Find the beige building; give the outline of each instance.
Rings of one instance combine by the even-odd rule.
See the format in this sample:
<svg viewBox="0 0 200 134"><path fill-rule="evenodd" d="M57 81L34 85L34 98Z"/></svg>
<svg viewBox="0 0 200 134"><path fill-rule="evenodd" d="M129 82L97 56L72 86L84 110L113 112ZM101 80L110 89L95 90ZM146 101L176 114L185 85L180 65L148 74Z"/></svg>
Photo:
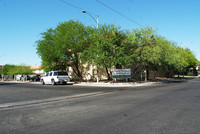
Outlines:
<svg viewBox="0 0 200 134"><path fill-rule="evenodd" d="M43 69L41 69L41 65L37 65L35 66L31 66L30 69L34 71L32 72L35 74L44 74L45 73Z"/></svg>
<svg viewBox="0 0 200 134"><path fill-rule="evenodd" d="M131 78L136 81L139 80L143 81L147 79L147 74L149 77L149 79L155 79L157 77L165 77L167 73L162 70L157 71L153 70L148 70L148 72L144 70L140 69L142 68L137 68L137 71L135 71L136 67L137 66L133 64L133 65L128 67L128 69L131 69ZM97 67L93 65L88 66L87 64L84 64L80 69L81 72L83 77L86 81L96 81L97 79ZM108 78L107 74L105 70L106 69L99 68L99 80L107 80ZM36 65L38 66L31 66L30 69L34 70L33 73L38 74L45 74L45 73L43 69L41 69L41 65ZM67 70L70 77L74 80L79 80L79 79L73 71L71 66L68 66L66 70ZM113 72L111 71L117 67L113 67L108 69L109 72ZM111 79L112 78L112 74L110 74Z"/></svg>

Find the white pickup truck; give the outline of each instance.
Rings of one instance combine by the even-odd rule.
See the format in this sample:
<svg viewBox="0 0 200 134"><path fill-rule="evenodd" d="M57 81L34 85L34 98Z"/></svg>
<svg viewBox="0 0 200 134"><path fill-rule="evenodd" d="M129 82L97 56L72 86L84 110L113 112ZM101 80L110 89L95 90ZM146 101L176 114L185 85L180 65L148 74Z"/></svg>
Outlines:
<svg viewBox="0 0 200 134"><path fill-rule="evenodd" d="M62 71L53 71L46 73L46 75L42 77L41 78L41 82L43 85L46 84L53 84L51 85L60 84L65 84L70 81L70 78L66 72Z"/></svg>

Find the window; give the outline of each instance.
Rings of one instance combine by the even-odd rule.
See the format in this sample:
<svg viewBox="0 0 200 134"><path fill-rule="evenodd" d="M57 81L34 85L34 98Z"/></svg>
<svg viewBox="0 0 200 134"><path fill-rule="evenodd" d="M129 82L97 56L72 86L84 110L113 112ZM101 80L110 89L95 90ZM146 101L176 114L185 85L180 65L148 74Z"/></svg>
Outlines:
<svg viewBox="0 0 200 134"><path fill-rule="evenodd" d="M50 74L48 73L45 75L48 76Z"/></svg>
<svg viewBox="0 0 200 134"><path fill-rule="evenodd" d="M58 74L58 72L54 72L54 76L57 76Z"/></svg>
<svg viewBox="0 0 200 134"><path fill-rule="evenodd" d="M49 76L52 76L52 72L51 71Z"/></svg>
<svg viewBox="0 0 200 134"><path fill-rule="evenodd" d="M58 72L59 75L68 75L67 72Z"/></svg>

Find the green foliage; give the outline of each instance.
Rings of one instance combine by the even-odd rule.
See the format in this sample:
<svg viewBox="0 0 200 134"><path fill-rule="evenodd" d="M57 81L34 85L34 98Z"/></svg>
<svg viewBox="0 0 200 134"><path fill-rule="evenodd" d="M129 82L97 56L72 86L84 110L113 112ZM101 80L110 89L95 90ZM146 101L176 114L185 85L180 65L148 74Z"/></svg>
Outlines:
<svg viewBox="0 0 200 134"><path fill-rule="evenodd" d="M103 25L98 28L100 29L95 29L89 39L90 40L92 41L89 47L87 47L85 51L83 56L86 56L84 61L87 62L89 61L90 63L104 67L104 66L111 67L115 65L119 64L123 66L127 66L129 63L124 62L123 58L125 58L125 56L128 56L126 42L125 43L126 36L124 32L120 30L120 28L113 25Z"/></svg>
<svg viewBox="0 0 200 134"><path fill-rule="evenodd" d="M120 27L116 27L113 25L102 25L97 29L93 29L91 28L89 29L91 37L90 35L88 39L90 43L89 47L88 47L83 51L82 60L85 63L96 65L96 66L101 68L105 68L108 76L108 80L110 77L111 72L108 72L108 69L114 66L119 66L123 68L124 68L129 65L130 65L132 58L131 51L129 48L129 46L126 41L127 37L125 32L121 30L120 31Z"/></svg>
<svg viewBox="0 0 200 134"><path fill-rule="evenodd" d="M116 67L125 68L133 63L137 64L136 70L140 68L148 70L155 70L164 69L169 77L175 72L179 72L183 71L188 68L195 67L197 62L196 58L189 49L184 49L176 45L176 43L169 41L161 36L157 35L156 31L151 27L144 28L138 29L134 29L130 32L125 31L120 28L113 25L101 25L98 29L89 26L87 27L78 21L69 20L71 21L61 23L54 29L49 29L45 32L41 34L43 39L37 41L36 50L37 48L37 54L41 57L42 61L43 67L45 71L65 69L68 64L71 64L74 72L83 80L81 69L82 64L86 63L88 65L95 65L100 68L104 68L106 71L109 79L110 72L108 70L112 67Z"/></svg>
<svg viewBox="0 0 200 134"><path fill-rule="evenodd" d="M159 42L156 40L157 38L155 34L155 32L151 27L147 27L148 28L137 29L135 29L130 33L129 37L132 43L133 51L134 62L137 63L145 69L150 68L155 68L161 65L161 52L162 50L160 46L159 47Z"/></svg>
<svg viewBox="0 0 200 134"><path fill-rule="evenodd" d="M151 69L157 71L155 70L164 69L166 72L166 76L172 76L173 73L183 71L188 68L195 67L197 63L197 61L195 57L189 49L184 49L180 47L177 47L175 43L167 40L164 37L156 35L156 31L151 28L152 27L148 27L144 29L134 29L129 35L129 37L134 49L135 58L134 59L135 63L137 63L144 69Z"/></svg>
<svg viewBox="0 0 200 134"><path fill-rule="evenodd" d="M55 52L56 48L56 44L54 42L55 35L56 31L52 29L48 29L47 31L41 34L42 36L42 40L39 40L35 43L37 43L37 54L41 57L42 61L42 66L45 71L55 70L54 69L56 68L56 64L60 61L60 57Z"/></svg>
<svg viewBox="0 0 200 134"><path fill-rule="evenodd" d="M82 75L80 69L80 61L81 61L80 57L84 49L88 44L86 40L88 36L87 31L87 27L86 27L78 21L77 21L69 20L71 21L61 23L54 29L50 29L46 32L42 33L42 39L36 42L37 44L37 54L41 57L42 61L43 67L45 71L56 70L65 70L67 65L71 63L74 72L82 79Z"/></svg>
<svg viewBox="0 0 200 134"><path fill-rule="evenodd" d="M13 68L13 72L16 74L20 74L27 75L32 74L32 71L29 66L23 65L19 65L21 66L15 66L15 68Z"/></svg>
<svg viewBox="0 0 200 134"><path fill-rule="evenodd" d="M3 68L3 71L4 75L14 75L14 71L13 73L12 68L15 68L15 65L10 65L6 64ZM2 75L2 70L1 73Z"/></svg>
<svg viewBox="0 0 200 134"><path fill-rule="evenodd" d="M194 76L193 73L194 72L188 72L187 76Z"/></svg>
<svg viewBox="0 0 200 134"><path fill-rule="evenodd" d="M3 71L4 75L8 76L13 75L22 74L27 75L32 74L32 71L29 66L23 65L18 65L20 66L6 64L3 68Z"/></svg>

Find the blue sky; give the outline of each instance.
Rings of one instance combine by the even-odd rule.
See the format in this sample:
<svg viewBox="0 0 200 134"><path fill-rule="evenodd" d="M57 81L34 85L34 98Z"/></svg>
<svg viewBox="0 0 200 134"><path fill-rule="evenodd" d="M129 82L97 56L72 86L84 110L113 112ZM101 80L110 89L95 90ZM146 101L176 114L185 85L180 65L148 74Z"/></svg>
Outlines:
<svg viewBox="0 0 200 134"><path fill-rule="evenodd" d="M76 8L64 3L59 0L0 0L0 56L4 56L3 64L13 64L18 65L22 64L31 65L41 65L41 60L36 53L36 41L40 39L40 34L50 28L54 28L61 22L72 19L81 21L83 24L96 26L96 24L92 18L86 14L81 13L81 8L91 13L95 17L99 14L99 24L112 24L123 27L121 29L130 30L136 28L141 28L141 26L150 26L154 27L159 35L163 36L169 40L177 42L179 45L184 44L183 47L191 49L199 61L200 59L200 0L98 0L100 1L116 10L139 24L139 25L127 19L106 7L95 0L64 0L80 8ZM1 58L0 63L2 65L2 60Z"/></svg>

